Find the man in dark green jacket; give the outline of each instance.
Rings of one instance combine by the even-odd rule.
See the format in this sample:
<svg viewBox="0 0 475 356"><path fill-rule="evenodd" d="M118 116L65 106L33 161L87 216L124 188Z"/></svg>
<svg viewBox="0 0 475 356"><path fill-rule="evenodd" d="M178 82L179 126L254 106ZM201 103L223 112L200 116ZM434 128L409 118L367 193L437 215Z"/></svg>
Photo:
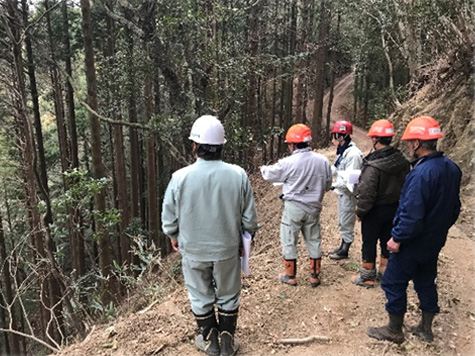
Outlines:
<svg viewBox="0 0 475 356"><path fill-rule="evenodd" d="M379 239L381 249L378 274L381 278L386 268L389 255L386 245L391 236L392 222L397 209L401 190L406 176L410 169L410 164L399 150L390 146L391 140L394 135L394 126L387 120L379 120L374 122L369 131L368 136L372 140L374 151L364 158L362 171L357 189L357 208L356 212L357 218L361 223L361 227L363 239L362 252L362 265L360 269L360 275L352 277L352 282L360 286L373 287L377 277L376 266L377 244Z"/></svg>

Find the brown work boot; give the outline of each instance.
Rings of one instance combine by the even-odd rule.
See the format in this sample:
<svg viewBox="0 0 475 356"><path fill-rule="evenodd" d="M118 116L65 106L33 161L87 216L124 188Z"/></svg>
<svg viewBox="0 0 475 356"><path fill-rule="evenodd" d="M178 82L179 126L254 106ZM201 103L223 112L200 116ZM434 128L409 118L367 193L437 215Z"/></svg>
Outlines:
<svg viewBox="0 0 475 356"><path fill-rule="evenodd" d="M321 263L321 258L315 259L311 258L309 259L310 265L310 283L312 287L316 287L320 285L321 283L320 277Z"/></svg>
<svg viewBox="0 0 475 356"><path fill-rule="evenodd" d="M393 342L397 344L401 344L405 339L404 335L402 331L402 327L404 318L404 314L402 315L395 315L389 314L389 322L387 326L379 327L369 327L367 330L367 335L378 340L385 340Z"/></svg>
<svg viewBox="0 0 475 356"><path fill-rule="evenodd" d="M375 283L376 274L375 263L366 262L362 262L362 266L360 268L360 275L358 276L353 276L351 279L352 283L361 286L368 288L370 288L374 287Z"/></svg>
<svg viewBox="0 0 475 356"><path fill-rule="evenodd" d="M425 341L431 343L434 339L434 338L432 330L432 322L435 315L435 313L431 313L422 311L422 316L420 322L417 326L413 326L408 328L411 333L417 336L421 339Z"/></svg>
<svg viewBox="0 0 475 356"><path fill-rule="evenodd" d="M284 283L292 286L296 286L297 285L296 276L296 270L297 264L296 259L292 260L285 260L284 258L284 264L285 272L280 274L279 273L279 277L280 281Z"/></svg>

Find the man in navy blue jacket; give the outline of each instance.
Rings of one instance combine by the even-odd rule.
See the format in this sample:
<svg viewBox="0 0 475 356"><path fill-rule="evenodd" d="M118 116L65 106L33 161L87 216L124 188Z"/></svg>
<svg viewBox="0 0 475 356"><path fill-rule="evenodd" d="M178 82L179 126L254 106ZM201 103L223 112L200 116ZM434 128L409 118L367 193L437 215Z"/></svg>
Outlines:
<svg viewBox="0 0 475 356"><path fill-rule="evenodd" d="M367 331L368 335L379 340L387 340L402 344L404 337L402 327L407 305L407 296L406 292L409 280L413 280L414 288L418 295L422 312L422 317L419 325L408 329L426 342L433 342L432 320L439 311L437 290L435 284L438 256L446 241L449 228L453 225L459 216L461 205L459 197L460 185L462 173L458 166L451 160L443 156L443 152L436 152L437 139L443 137L439 125L435 119L428 117L417 117L409 123L401 139L407 142L410 153L415 159L412 163L413 169L407 176L402 190L399 205L393 223L392 236L387 245L390 255L388 265L381 284L387 298L386 309L389 315L389 324L382 327L370 327Z"/></svg>

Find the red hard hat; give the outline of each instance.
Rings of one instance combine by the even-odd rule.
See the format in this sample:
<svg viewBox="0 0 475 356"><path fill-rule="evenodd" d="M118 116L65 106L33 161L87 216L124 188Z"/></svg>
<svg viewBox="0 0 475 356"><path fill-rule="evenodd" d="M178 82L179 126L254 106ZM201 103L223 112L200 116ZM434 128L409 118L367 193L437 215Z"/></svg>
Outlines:
<svg viewBox="0 0 475 356"><path fill-rule="evenodd" d="M334 124L333 128L330 133L332 134L335 133L351 135L352 133L352 124L349 122L345 120L339 120Z"/></svg>
<svg viewBox="0 0 475 356"><path fill-rule="evenodd" d="M309 127L303 124L295 124L290 127L286 135L285 140L286 143L297 143L310 142L312 139L311 135L311 131Z"/></svg>
<svg viewBox="0 0 475 356"><path fill-rule="evenodd" d="M420 116L422 117L417 117L410 121L406 128L401 140L432 140L437 139L443 137L443 134L441 132L440 127L437 121L431 117L425 116Z"/></svg>
<svg viewBox="0 0 475 356"><path fill-rule="evenodd" d="M374 122L371 127L367 135L369 137L391 137L395 135L394 131L394 127L388 120L382 119Z"/></svg>

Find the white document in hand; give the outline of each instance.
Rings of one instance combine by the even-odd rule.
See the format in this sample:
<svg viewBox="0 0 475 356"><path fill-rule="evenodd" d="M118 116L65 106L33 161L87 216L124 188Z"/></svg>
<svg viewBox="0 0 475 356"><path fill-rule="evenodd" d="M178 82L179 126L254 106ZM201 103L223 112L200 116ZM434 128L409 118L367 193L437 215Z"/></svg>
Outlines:
<svg viewBox="0 0 475 356"><path fill-rule="evenodd" d="M349 176L348 181L350 184L358 184L360 175L361 174L361 170L353 170L349 172Z"/></svg>
<svg viewBox="0 0 475 356"><path fill-rule="evenodd" d="M354 185L358 183L360 174L361 174L361 170L352 170L348 171L339 171L338 173L341 179L345 182L346 182L346 187L347 187L349 191L353 193L354 189Z"/></svg>
<svg viewBox="0 0 475 356"><path fill-rule="evenodd" d="M249 259L251 244L252 238L248 231L244 231L242 238L244 252L244 256L241 256L241 268L245 275L249 275L250 273L249 263Z"/></svg>

